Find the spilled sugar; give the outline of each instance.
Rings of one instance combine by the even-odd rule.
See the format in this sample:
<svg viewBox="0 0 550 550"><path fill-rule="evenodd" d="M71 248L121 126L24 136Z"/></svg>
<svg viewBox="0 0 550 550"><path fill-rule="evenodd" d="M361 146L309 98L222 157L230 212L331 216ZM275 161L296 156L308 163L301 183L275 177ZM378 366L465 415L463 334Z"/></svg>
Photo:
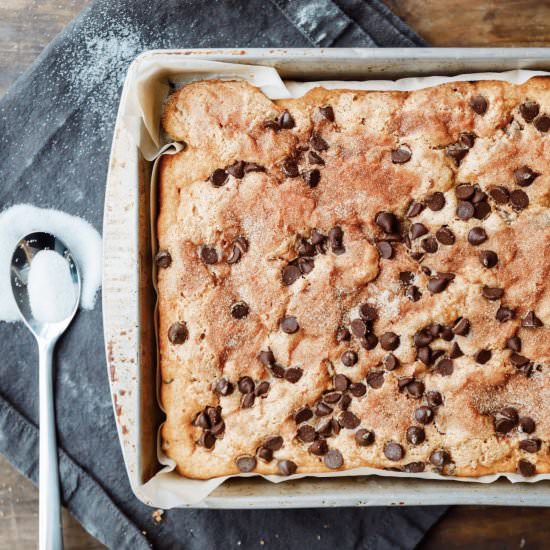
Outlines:
<svg viewBox="0 0 550 550"><path fill-rule="evenodd" d="M33 257L29 272L27 285L31 310L36 320L43 323L56 323L68 318L73 310L77 297L71 277L69 265L66 259L54 250L42 250Z"/></svg>
<svg viewBox="0 0 550 550"><path fill-rule="evenodd" d="M30 205L22 204L13 206L0 213L0 321L6 321L11 322L20 320L19 312L11 291L10 274L10 267L11 257L17 243L21 237L34 231L42 231L49 232L60 238L67 245L78 265L82 281L81 301L80 306L85 309L93 309L97 292L101 284L102 240L100 235L89 223L82 219L53 209L42 209Z"/></svg>

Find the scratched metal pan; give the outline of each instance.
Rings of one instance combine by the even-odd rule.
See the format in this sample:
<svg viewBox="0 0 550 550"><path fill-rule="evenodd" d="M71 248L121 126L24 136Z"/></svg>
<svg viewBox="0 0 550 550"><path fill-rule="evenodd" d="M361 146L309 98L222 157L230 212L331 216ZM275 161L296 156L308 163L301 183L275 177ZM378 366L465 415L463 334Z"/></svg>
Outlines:
<svg viewBox="0 0 550 550"><path fill-rule="evenodd" d="M105 199L104 226L103 320L109 378L119 437L131 486L137 497L147 502L140 487L160 469L156 453L156 435L162 416L156 398L156 352L153 319L155 296L152 282L149 184L152 166L140 153L133 136L140 128L123 124L119 113L115 129ZM275 66L284 80L344 80L393 79L411 76L441 75L519 69L550 70L550 48L473 49L350 49L249 49L153 51L141 55L134 63L157 56L169 72L170 60L195 59ZM309 478L277 484L257 478L232 479L220 486L197 506L215 508L274 508L348 506L468 504L547 506L550 502L550 481L512 484L506 480L485 484L370 476L372 477ZM121 97L121 104L128 99L128 78Z"/></svg>

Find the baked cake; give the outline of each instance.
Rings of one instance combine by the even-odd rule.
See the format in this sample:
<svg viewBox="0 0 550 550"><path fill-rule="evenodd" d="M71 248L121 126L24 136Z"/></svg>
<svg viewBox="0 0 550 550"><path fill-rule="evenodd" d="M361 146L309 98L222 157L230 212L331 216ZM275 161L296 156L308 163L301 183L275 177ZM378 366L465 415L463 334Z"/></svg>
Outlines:
<svg viewBox="0 0 550 550"><path fill-rule="evenodd" d="M162 431L163 449L184 476L201 479L246 472L289 475L370 467L415 473L426 471L461 477L514 471L526 476L550 471L550 79L535 78L520 86L497 81L457 82L412 92L369 92L316 88L299 99L271 101L260 90L243 81L199 81L172 93L165 107L162 126L171 138L186 145L181 153L163 157L160 168L158 283L161 396L167 418Z"/></svg>

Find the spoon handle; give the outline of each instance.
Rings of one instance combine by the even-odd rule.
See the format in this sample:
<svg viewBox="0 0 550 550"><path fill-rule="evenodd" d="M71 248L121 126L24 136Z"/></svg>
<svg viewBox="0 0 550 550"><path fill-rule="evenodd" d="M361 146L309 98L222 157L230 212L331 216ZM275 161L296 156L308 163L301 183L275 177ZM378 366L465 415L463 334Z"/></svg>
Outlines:
<svg viewBox="0 0 550 550"><path fill-rule="evenodd" d="M52 358L55 342L39 340L39 422L40 426L39 445L39 550L63 550L63 544L60 503L60 496L54 403Z"/></svg>

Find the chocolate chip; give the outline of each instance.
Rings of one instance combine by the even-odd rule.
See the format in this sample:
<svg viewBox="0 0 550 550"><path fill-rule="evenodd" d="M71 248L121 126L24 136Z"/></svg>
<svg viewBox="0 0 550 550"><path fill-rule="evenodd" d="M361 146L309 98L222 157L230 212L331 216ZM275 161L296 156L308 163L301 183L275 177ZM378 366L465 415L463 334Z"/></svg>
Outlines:
<svg viewBox="0 0 550 550"><path fill-rule="evenodd" d="M408 285L412 283L414 279L414 274L409 271L399 272L399 278L401 282L405 285Z"/></svg>
<svg viewBox="0 0 550 550"><path fill-rule="evenodd" d="M366 386L362 383L352 383L349 388L350 393L355 397L362 397L366 392Z"/></svg>
<svg viewBox="0 0 550 550"><path fill-rule="evenodd" d="M248 316L249 312L249 307L244 301L240 301L232 304L230 310L232 316L236 319L242 319Z"/></svg>
<svg viewBox="0 0 550 550"><path fill-rule="evenodd" d="M339 343L346 341L348 341L351 339L351 335L348 329L344 327L339 327L336 334L336 341Z"/></svg>
<svg viewBox="0 0 550 550"><path fill-rule="evenodd" d="M316 254L316 250L315 246L311 243L304 239L301 239L297 248L298 255L301 256L313 256Z"/></svg>
<svg viewBox="0 0 550 550"><path fill-rule="evenodd" d="M297 263L298 263L298 267L301 273L305 275L309 273L313 270L314 266L314 262L311 258L299 257Z"/></svg>
<svg viewBox="0 0 550 550"><path fill-rule="evenodd" d="M254 392L256 397L260 397L266 395L268 392L270 387L270 383L266 381L261 381L256 387Z"/></svg>
<svg viewBox="0 0 550 550"><path fill-rule="evenodd" d="M244 176L244 168L245 164L244 161L237 160L239 161L236 161L231 165L226 168L227 173L236 178L237 179L242 179Z"/></svg>
<svg viewBox="0 0 550 550"><path fill-rule="evenodd" d="M496 266L498 262L498 255L494 251L488 250L482 250L479 255L480 261L483 266L487 268L492 268Z"/></svg>
<svg viewBox="0 0 550 550"><path fill-rule="evenodd" d="M449 356L451 359L455 359L460 357L464 355L464 354L459 346L456 342L454 342L451 348Z"/></svg>
<svg viewBox="0 0 550 550"><path fill-rule="evenodd" d="M536 426L534 420L530 417L522 417L520 418L519 419L519 428L523 433L527 433L529 434L534 432L536 428Z"/></svg>
<svg viewBox="0 0 550 550"><path fill-rule="evenodd" d="M391 371L397 369L400 365L400 363L398 359L393 353L388 353L385 357L383 362L384 366L387 371Z"/></svg>
<svg viewBox="0 0 550 550"><path fill-rule="evenodd" d="M327 150L329 147L328 143L318 134L314 132L311 137L310 140L310 144L313 149L318 152Z"/></svg>
<svg viewBox="0 0 550 550"><path fill-rule="evenodd" d="M445 355L445 351L440 349L438 350L433 350L432 353L432 362L434 362L434 364L437 360Z"/></svg>
<svg viewBox="0 0 550 550"><path fill-rule="evenodd" d="M349 429L354 429L358 427L360 423L360 419L353 413L349 411L345 411L339 416L338 420L339 424L344 428Z"/></svg>
<svg viewBox="0 0 550 550"><path fill-rule="evenodd" d="M313 417L313 413L309 407L305 406L297 410L294 414L294 420L296 424L299 424L305 422L309 420Z"/></svg>
<svg viewBox="0 0 550 550"><path fill-rule="evenodd" d="M179 322L175 322L169 327L168 332L168 338L171 343L176 345L183 344L187 340L189 335L187 327L185 323Z"/></svg>
<svg viewBox="0 0 550 550"><path fill-rule="evenodd" d="M415 410L414 415L415 420L420 423L425 425L430 423L433 419L433 412L431 408L427 406L421 406Z"/></svg>
<svg viewBox="0 0 550 550"><path fill-rule="evenodd" d="M312 454L317 456L321 456L325 455L328 451L328 445L325 439L320 439L315 441L308 447L308 451ZM330 433L326 436L330 437ZM330 422L328 426L330 429Z"/></svg>
<svg viewBox="0 0 550 550"><path fill-rule="evenodd" d="M323 159L319 154L314 151L309 151L308 154L308 159L310 163L310 164L321 165L325 165L325 161Z"/></svg>
<svg viewBox="0 0 550 550"><path fill-rule="evenodd" d="M335 389L336 390L342 392L347 390L349 386L350 382L350 381L345 375L341 374L336 374L333 378L333 385Z"/></svg>
<svg viewBox="0 0 550 550"><path fill-rule="evenodd" d="M481 95L477 95L472 97L469 102L469 106L473 109L476 114L483 115L487 111L488 105L487 99Z"/></svg>
<svg viewBox="0 0 550 550"><path fill-rule="evenodd" d="M504 289L501 288L484 286L482 289L482 296L491 301L494 301L500 299L504 294Z"/></svg>
<svg viewBox="0 0 550 550"><path fill-rule="evenodd" d="M442 450L438 450L431 453L429 460L431 464L439 468L443 467L451 461L450 454L446 451Z"/></svg>
<svg viewBox="0 0 550 550"><path fill-rule="evenodd" d="M299 171L298 165L295 159L291 158L286 158L281 165L281 169L284 175L290 178L298 177Z"/></svg>
<svg viewBox="0 0 550 550"><path fill-rule="evenodd" d="M358 360L358 356L356 352L351 350L347 350L349 351L344 352L341 357L341 360L344 365L348 367L354 366L357 362Z"/></svg>
<svg viewBox="0 0 550 550"><path fill-rule="evenodd" d="M413 380L407 384L406 384L404 388L410 396L417 399L421 398L424 393L425 387L424 382Z"/></svg>
<svg viewBox="0 0 550 550"><path fill-rule="evenodd" d="M267 438L266 438L263 443L263 447L267 448L274 451L280 450L282 448L284 441L282 437L280 436L271 436Z"/></svg>
<svg viewBox="0 0 550 550"><path fill-rule="evenodd" d="M275 362L275 358L273 353L270 349L266 351L260 351L258 357L262 364L267 367L272 366Z"/></svg>
<svg viewBox="0 0 550 550"><path fill-rule="evenodd" d="M401 145L398 149L392 150L391 155L391 159L394 164L403 164L407 162L411 159L412 153L411 148L407 145Z"/></svg>
<svg viewBox="0 0 550 550"><path fill-rule="evenodd" d="M172 261L172 260L171 256L169 252L165 250L159 250L157 254L156 253L155 262L158 268L167 268L171 265Z"/></svg>
<svg viewBox="0 0 550 550"><path fill-rule="evenodd" d="M432 363L432 357L431 348L428 346L422 346L424 347L419 347L417 350L417 359L419 360L427 366L431 365Z"/></svg>
<svg viewBox="0 0 550 550"><path fill-rule="evenodd" d="M439 242L444 245L453 245L455 242L455 236L453 232L446 226L442 226L436 233L436 237Z"/></svg>
<svg viewBox="0 0 550 550"><path fill-rule="evenodd" d="M491 212L491 208L488 202L486 201L482 201L474 205L474 216L476 219L481 220L485 219Z"/></svg>
<svg viewBox="0 0 550 550"><path fill-rule="evenodd" d="M454 276L451 277L452 274L438 274L438 275L429 279L427 287L429 291L433 294L440 293L444 291L448 287L449 283L453 280Z"/></svg>
<svg viewBox="0 0 550 550"><path fill-rule="evenodd" d="M540 108L539 104L533 101L528 100L523 103L519 106L519 110L521 115L527 123L531 122L538 116Z"/></svg>
<svg viewBox="0 0 550 550"><path fill-rule="evenodd" d="M398 335L392 332L386 332L380 336L380 344L383 349L387 351L392 351L398 348L400 344L400 339Z"/></svg>
<svg viewBox="0 0 550 550"><path fill-rule="evenodd" d="M193 425L194 426L199 427L205 429L209 429L211 425L211 424L210 420L208 416L204 411L200 411L195 417L192 423Z"/></svg>
<svg viewBox="0 0 550 550"><path fill-rule="evenodd" d="M255 457L248 455L244 455L237 458L235 462L237 467L241 473L247 473L252 471L256 468L257 462Z"/></svg>
<svg viewBox="0 0 550 550"><path fill-rule="evenodd" d="M282 320L280 324L283 331L287 334L292 334L296 333L299 329L299 325L295 316L285 316Z"/></svg>
<svg viewBox="0 0 550 550"><path fill-rule="evenodd" d="M331 469L336 469L340 468L343 464L343 457L340 451L334 449L329 451L324 457L324 462L327 467Z"/></svg>
<svg viewBox="0 0 550 550"><path fill-rule="evenodd" d="M421 223L415 223L411 225L410 231L411 239L414 240L428 233L428 229Z"/></svg>
<svg viewBox="0 0 550 550"><path fill-rule="evenodd" d="M254 172L264 172L266 171L265 167L256 163L252 162L245 162L243 172L244 170L244 174L246 174Z"/></svg>
<svg viewBox="0 0 550 550"><path fill-rule="evenodd" d="M451 341L454 337L454 333L451 327L447 326L443 326L441 330L440 336L443 340L447 341Z"/></svg>
<svg viewBox="0 0 550 550"><path fill-rule="evenodd" d="M241 404L241 408L245 409L246 408L250 408L254 405L255 399L255 394L253 393L247 393L242 396L240 406Z"/></svg>
<svg viewBox="0 0 550 550"><path fill-rule="evenodd" d="M479 364L484 364L488 362L491 358L492 357L492 353L491 351L486 349L482 349L482 350L477 351L474 356L475 361Z"/></svg>
<svg viewBox="0 0 550 550"><path fill-rule="evenodd" d="M437 407L441 405L442 405L443 401L441 393L437 391L428 391L425 395L429 406L433 407Z"/></svg>
<svg viewBox="0 0 550 550"><path fill-rule="evenodd" d="M521 326L525 328L538 328L543 326L543 322L536 316L535 312L531 310L526 315L521 321Z"/></svg>
<svg viewBox="0 0 550 550"><path fill-rule="evenodd" d="M452 158L457 166L459 165L461 160L465 157L468 152L470 147L460 142L447 145L445 149L445 153L448 157Z"/></svg>
<svg viewBox="0 0 550 550"><path fill-rule="evenodd" d="M366 429L359 429L355 434L355 440L357 445L362 447L369 446L373 444L375 439L375 435L373 431Z"/></svg>
<svg viewBox="0 0 550 550"><path fill-rule="evenodd" d="M381 257L384 259L390 259L392 258L394 253L392 245L387 241L379 241L376 245Z"/></svg>
<svg viewBox="0 0 550 550"><path fill-rule="evenodd" d="M332 252L338 255L344 253L345 249L343 245L343 239L344 233L340 226L336 226L330 230L328 236L329 242L331 246Z"/></svg>
<svg viewBox="0 0 550 550"><path fill-rule="evenodd" d="M501 204L503 205L508 203L510 197L509 190L502 186L493 187L489 192L490 195L497 204Z"/></svg>
<svg viewBox="0 0 550 550"><path fill-rule="evenodd" d="M384 454L388 460L395 461L399 461L404 457L405 453L404 449L400 444L393 442L387 442L384 446Z"/></svg>
<svg viewBox="0 0 550 550"><path fill-rule="evenodd" d="M475 140L477 136L473 133L469 132L464 132L459 135L458 143L468 148L472 148L474 146Z"/></svg>
<svg viewBox="0 0 550 550"><path fill-rule="evenodd" d="M528 166L522 166L514 171L513 175L516 184L522 187L530 186L539 174L530 169Z"/></svg>
<svg viewBox="0 0 550 550"><path fill-rule="evenodd" d="M329 406L321 401L316 406L315 411L315 415L319 417L323 417L328 415L332 413L333 409Z"/></svg>
<svg viewBox="0 0 550 550"><path fill-rule="evenodd" d="M316 436L315 429L310 425L306 424L299 427L297 431L297 438L301 441L305 443L309 443L315 440Z"/></svg>
<svg viewBox="0 0 550 550"><path fill-rule="evenodd" d="M279 116L278 121L279 126L284 129L291 129L295 127L295 121L288 111L285 111Z"/></svg>
<svg viewBox="0 0 550 550"><path fill-rule="evenodd" d="M332 404L336 403L341 399L342 395L340 392L334 391L327 391L329 392L323 394L323 401L327 403Z"/></svg>
<svg viewBox="0 0 550 550"><path fill-rule="evenodd" d="M500 306L497 311L495 316L496 320L497 320L502 323L505 322L512 320L515 316L515 311L512 309L506 306Z"/></svg>
<svg viewBox="0 0 550 550"><path fill-rule="evenodd" d="M197 443L201 446L207 449L211 449L214 447L216 440L215 436L209 430L202 432Z"/></svg>
<svg viewBox="0 0 550 550"><path fill-rule="evenodd" d="M212 184L216 187L220 187L222 186L227 182L228 178L228 174L225 170L221 169L217 169L210 175L209 179Z"/></svg>
<svg viewBox="0 0 550 550"><path fill-rule="evenodd" d="M445 198L442 192L435 192L428 196L425 201L427 206L433 211L438 211L442 209L445 205Z"/></svg>
<svg viewBox="0 0 550 550"><path fill-rule="evenodd" d="M234 264L238 262L241 258L242 254L241 250L238 246L234 245L233 244L232 250L230 254L227 259L227 263L230 264Z"/></svg>
<svg viewBox="0 0 550 550"><path fill-rule="evenodd" d="M423 203L417 202L413 200L410 204L407 210L406 217L409 218L413 218L417 216L423 211L425 207Z"/></svg>
<svg viewBox="0 0 550 550"><path fill-rule="evenodd" d="M488 239L488 237L485 231L482 227L474 227L469 231L468 236L468 241L471 245L476 246L480 245Z"/></svg>
<svg viewBox="0 0 550 550"><path fill-rule="evenodd" d="M427 346L433 341L433 337L429 330L423 329L417 332L416 332L413 338L413 342L415 346L419 348Z"/></svg>
<svg viewBox="0 0 550 550"><path fill-rule="evenodd" d="M514 209L521 210L527 208L529 204L529 197L524 191L520 190L515 190L510 193L510 201Z"/></svg>
<svg viewBox="0 0 550 550"><path fill-rule="evenodd" d="M285 267L282 272L282 278L284 286L291 286L294 282L300 278L301 272L299 268L295 265L290 264Z"/></svg>
<svg viewBox="0 0 550 550"><path fill-rule="evenodd" d="M341 410L347 410L351 404L352 400L351 396L348 394L344 394L338 405Z"/></svg>
<svg viewBox="0 0 550 550"><path fill-rule="evenodd" d="M420 473L424 472L425 468L425 464L422 462L412 462L403 466L403 471L407 473Z"/></svg>
<svg viewBox="0 0 550 550"><path fill-rule="evenodd" d="M465 201L459 201L457 207L456 213L458 217L462 220L466 221L470 219L474 216L475 210L474 206L472 203Z"/></svg>
<svg viewBox="0 0 550 550"><path fill-rule="evenodd" d="M546 115L541 115L535 119L533 123L536 129L543 133L547 132L550 128L550 117Z"/></svg>
<svg viewBox="0 0 550 550"><path fill-rule="evenodd" d="M311 188L316 188L320 181L320 171L317 169L313 169L302 172L302 177L307 185Z"/></svg>
<svg viewBox="0 0 550 550"><path fill-rule="evenodd" d="M425 431L423 428L416 426L410 426L406 432L406 438L409 443L413 445L419 445L425 441Z"/></svg>
<svg viewBox="0 0 550 550"><path fill-rule="evenodd" d="M384 232L389 234L393 233L397 233L399 230L399 222L396 216L392 212L383 212L378 213L375 218L375 222Z"/></svg>
<svg viewBox="0 0 550 550"><path fill-rule="evenodd" d="M506 343L506 347L511 350L516 352L520 352L521 350L522 344L521 339L517 336L513 336L509 338L508 338Z"/></svg>
<svg viewBox="0 0 550 550"><path fill-rule="evenodd" d="M334 123L335 117L334 112L332 107L329 105L330 106L319 107L319 111L321 115L329 121Z"/></svg>
<svg viewBox="0 0 550 550"><path fill-rule="evenodd" d="M475 189L472 185L468 184L459 184L455 189L455 194L459 200L468 201L474 196Z"/></svg>
<svg viewBox="0 0 550 550"><path fill-rule="evenodd" d="M374 389L378 389L383 386L384 380L384 371L370 371L366 377L366 381L369 386Z"/></svg>
<svg viewBox="0 0 550 550"><path fill-rule="evenodd" d="M421 296L422 296L418 288L419 287L417 287L413 285L408 288L405 292L405 296L410 300L413 302L420 300Z"/></svg>
<svg viewBox="0 0 550 550"><path fill-rule="evenodd" d="M435 238L431 236L426 238L421 241L421 246L424 251L428 253L433 253L437 252L438 248L438 246L437 242Z"/></svg>
<svg viewBox="0 0 550 550"><path fill-rule="evenodd" d="M361 346L367 350L371 350L375 348L378 343L378 339L375 334L371 333L368 333L365 337L360 340Z"/></svg>
<svg viewBox="0 0 550 550"><path fill-rule="evenodd" d="M227 396L233 393L234 387L232 383L226 378L220 378L216 383L214 388L214 392L221 396Z"/></svg>
<svg viewBox="0 0 550 550"><path fill-rule="evenodd" d="M523 459L522 459L520 460L519 460L517 469L518 473L525 477L530 477L536 474L536 469L535 465L528 461Z"/></svg>
<svg viewBox="0 0 550 550"><path fill-rule="evenodd" d="M201 249L200 254L201 259L205 264L210 265L216 264L218 260L218 256L215 248L208 247L204 245Z"/></svg>
<svg viewBox="0 0 550 550"><path fill-rule="evenodd" d="M453 361L447 358L443 358L437 363L435 368L437 373L443 376L451 376L454 370Z"/></svg>
<svg viewBox="0 0 550 550"><path fill-rule="evenodd" d="M510 356L510 360L513 365L517 367L522 367L527 364L529 363L529 359L526 357L515 352L513 352Z"/></svg>
<svg viewBox="0 0 550 550"><path fill-rule="evenodd" d="M361 319L353 319L350 324L350 328L353 335L359 338L363 337L368 333L366 322Z"/></svg>
<svg viewBox="0 0 550 550"><path fill-rule="evenodd" d="M221 421L211 427L211 432L217 439L222 438L222 436L225 430L225 422Z"/></svg>
<svg viewBox="0 0 550 550"><path fill-rule="evenodd" d="M277 464L278 469L281 474L286 476L291 475L293 475L297 470L297 466L293 461L287 460L280 460Z"/></svg>
<svg viewBox="0 0 550 550"><path fill-rule="evenodd" d="M255 386L255 384L252 378L248 376L244 376L239 379L238 384L238 388L240 392L244 394L248 394L254 392Z"/></svg>
<svg viewBox="0 0 550 550"><path fill-rule="evenodd" d="M285 368L279 364L275 363L269 367L271 372L272 376L276 378L284 378L285 374Z"/></svg>
<svg viewBox="0 0 550 550"><path fill-rule="evenodd" d="M257 449L257 454L260 459L265 462L270 463L273 458L273 451L262 446Z"/></svg>
<svg viewBox="0 0 550 550"><path fill-rule="evenodd" d="M519 442L519 448L524 451L531 453L535 453L539 451L541 447L541 440L536 438L531 439L524 439Z"/></svg>
<svg viewBox="0 0 550 550"><path fill-rule="evenodd" d="M513 429L517 426L519 421L518 414L516 409L512 407L506 407L496 413L494 419L495 431L503 434L507 433Z"/></svg>
<svg viewBox="0 0 550 550"><path fill-rule="evenodd" d="M284 379L291 383L296 383L299 381L303 374L303 370L301 368L297 367L291 367L285 370Z"/></svg>

